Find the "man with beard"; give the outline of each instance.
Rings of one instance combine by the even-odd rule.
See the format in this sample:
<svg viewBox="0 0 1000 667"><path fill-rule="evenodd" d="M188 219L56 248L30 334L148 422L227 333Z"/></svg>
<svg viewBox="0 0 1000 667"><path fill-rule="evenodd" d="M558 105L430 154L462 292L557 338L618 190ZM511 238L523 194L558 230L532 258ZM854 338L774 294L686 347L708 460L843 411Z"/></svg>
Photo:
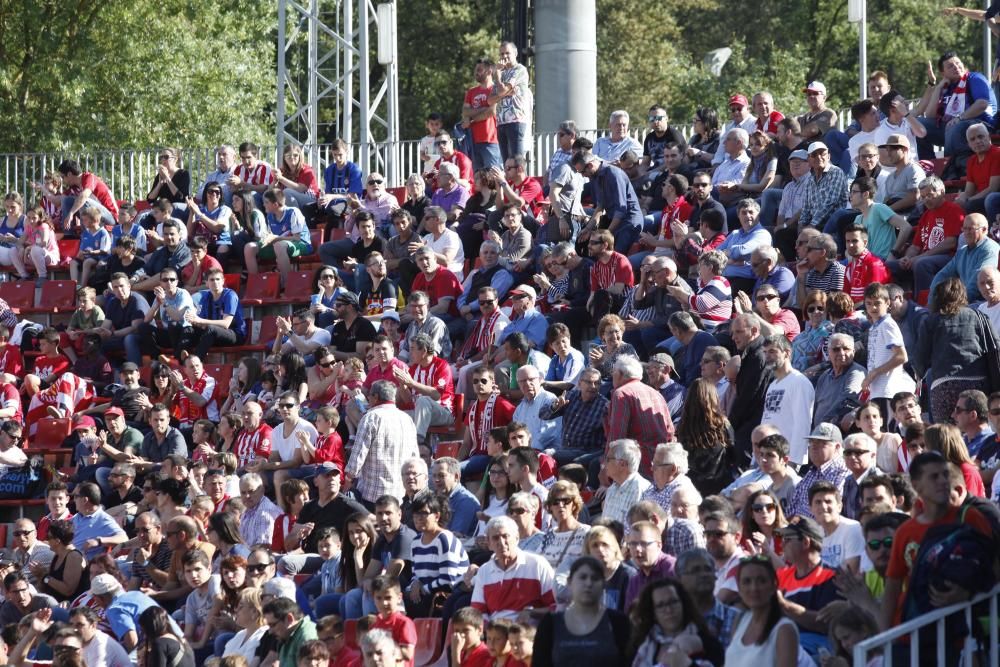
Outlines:
<svg viewBox="0 0 1000 667"><path fill-rule="evenodd" d="M761 335L759 318L754 313L741 313L732 321L731 334L734 343L740 354L730 359L727 368L727 375L736 394L729 412L729 418L735 432L735 445L741 457L740 463L748 462L750 458L750 435L753 428L762 423L761 419L766 391L773 377L772 371L767 366L763 348L764 341Z"/></svg>
<svg viewBox="0 0 1000 667"><path fill-rule="evenodd" d="M494 84L493 77L494 63L487 59L481 59L476 62L474 74L477 86L468 89L465 94L462 116L462 126L471 132L473 149L472 162L474 171L502 165L498 142L495 109L495 104L490 104L488 100Z"/></svg>

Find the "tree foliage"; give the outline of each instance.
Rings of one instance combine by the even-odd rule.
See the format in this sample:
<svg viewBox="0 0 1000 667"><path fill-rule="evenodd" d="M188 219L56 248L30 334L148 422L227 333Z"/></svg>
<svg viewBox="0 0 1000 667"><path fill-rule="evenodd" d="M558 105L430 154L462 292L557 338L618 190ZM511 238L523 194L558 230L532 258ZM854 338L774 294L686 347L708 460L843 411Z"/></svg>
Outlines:
<svg viewBox="0 0 1000 667"><path fill-rule="evenodd" d="M157 2L129 2L37 0L0 0L0 114L5 120L5 132L0 135L1 151L39 151L103 147L173 145L208 145L221 140L273 140L275 86L274 5L250 0L230 0L224 4L195 0L161 0Z"/></svg>

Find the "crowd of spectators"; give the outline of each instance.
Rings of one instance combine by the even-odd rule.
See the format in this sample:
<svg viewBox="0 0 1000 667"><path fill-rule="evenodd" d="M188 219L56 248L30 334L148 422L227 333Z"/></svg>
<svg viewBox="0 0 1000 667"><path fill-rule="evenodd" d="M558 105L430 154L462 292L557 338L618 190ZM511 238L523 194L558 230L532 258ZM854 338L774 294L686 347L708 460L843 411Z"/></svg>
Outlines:
<svg viewBox="0 0 1000 667"><path fill-rule="evenodd" d="M43 178L33 201L10 192L0 224L0 261L15 278L45 280L59 261L57 239L78 236L81 250L67 267L78 286L78 308L65 326L34 327L0 301L0 474L23 472L43 421L71 419L71 466L48 472L44 517L17 520L1 570L2 661L14 664L281 667L415 664L420 619L440 619L444 660L457 667L555 665L849 665L856 643L930 610L963 601L995 584L1000 523L1000 271L1000 151L989 139L997 101L986 79L948 52L928 72L928 90L912 108L881 71L871 74L868 98L851 105L854 125L839 131L822 81L806 85L802 115L783 114L767 91L732 94L724 123L714 108L699 108L686 139L659 103L651 105L643 143L632 137L626 111L612 113L608 134L591 143L570 119L559 125L559 147L541 179L527 174L533 101L527 71L506 42L496 63L480 59L454 132L433 113L421 144L422 165L397 199L379 173L363 174L338 140L320 180L299 146L288 145L278 166L266 163L253 143L217 149L217 169L195 188L177 149L164 149L146 202L122 205L101 178L69 159ZM317 265L312 298L278 319L261 364L250 319L225 271L275 271L283 286L294 266ZM976 628L948 626L942 647L922 633L916 641L955 664L965 646L988 641ZM240 359L228 383L208 373L207 358L223 353ZM943 148L949 184L932 173L935 146ZM441 444L459 423L460 443Z"/></svg>

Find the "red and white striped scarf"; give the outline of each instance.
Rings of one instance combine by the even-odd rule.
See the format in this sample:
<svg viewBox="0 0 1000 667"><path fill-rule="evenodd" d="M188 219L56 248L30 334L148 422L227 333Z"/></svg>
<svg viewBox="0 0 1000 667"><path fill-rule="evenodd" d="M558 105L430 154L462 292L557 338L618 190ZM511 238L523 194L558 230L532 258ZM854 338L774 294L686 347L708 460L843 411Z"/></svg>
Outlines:
<svg viewBox="0 0 1000 667"><path fill-rule="evenodd" d="M480 317L475 328L464 344L459 356L463 358L468 358L478 352L488 350L493 344L495 337L495 325L501 314L500 308L495 308L492 315Z"/></svg>
<svg viewBox="0 0 1000 667"><path fill-rule="evenodd" d="M476 421L476 412L480 403L478 399L473 402L471 415L473 423L471 429L472 445L470 454L475 453L482 445L483 447L493 423L493 417L495 406L499 393L495 391L486 401L481 416Z"/></svg>

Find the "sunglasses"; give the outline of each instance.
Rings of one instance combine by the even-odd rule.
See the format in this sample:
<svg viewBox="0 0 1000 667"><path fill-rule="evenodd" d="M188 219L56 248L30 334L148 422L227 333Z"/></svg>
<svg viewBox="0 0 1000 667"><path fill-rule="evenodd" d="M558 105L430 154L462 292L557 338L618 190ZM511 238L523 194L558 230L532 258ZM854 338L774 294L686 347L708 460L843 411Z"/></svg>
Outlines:
<svg viewBox="0 0 1000 667"><path fill-rule="evenodd" d="M372 179L367 182L367 185L379 185L383 183L383 180L379 179Z"/></svg>
<svg viewBox="0 0 1000 667"><path fill-rule="evenodd" d="M515 515L519 516L528 513L528 510L524 508L508 508L507 513L509 515Z"/></svg>
<svg viewBox="0 0 1000 667"><path fill-rule="evenodd" d="M449 144L451 140L438 140L440 141L435 141L434 144L436 146L444 146Z"/></svg>
<svg viewBox="0 0 1000 667"><path fill-rule="evenodd" d="M278 408L287 409L292 409L294 408L298 405L294 403L278 403L277 406Z"/></svg>
<svg viewBox="0 0 1000 667"><path fill-rule="evenodd" d="M812 306L807 309L807 313L811 314L819 312L820 313L825 312L825 308L818 306Z"/></svg>
<svg viewBox="0 0 1000 667"><path fill-rule="evenodd" d="M752 510L757 513L767 511L772 511L776 508L774 503L767 503L765 504L756 504L752 505Z"/></svg>
<svg viewBox="0 0 1000 667"><path fill-rule="evenodd" d="M165 283L170 283L177 282L178 279L175 277L169 278L171 277L165 277L160 279L160 282Z"/></svg>
<svg viewBox="0 0 1000 667"><path fill-rule="evenodd" d="M33 530L21 530L17 531L14 531L13 534L16 537L20 537L29 535L35 531Z"/></svg>
<svg viewBox="0 0 1000 667"><path fill-rule="evenodd" d="M842 453L846 456L859 457L869 453L874 453L870 450L862 449L847 449Z"/></svg>
<svg viewBox="0 0 1000 667"><path fill-rule="evenodd" d="M756 301L764 301L778 298L779 295L775 294L761 294L756 296Z"/></svg>
<svg viewBox="0 0 1000 667"><path fill-rule="evenodd" d="M317 366L318 365L323 368L329 368L333 366L335 362L331 361L327 361L325 362L317 362Z"/></svg>
<svg viewBox="0 0 1000 667"><path fill-rule="evenodd" d="M491 299L479 299L478 302L480 306L489 305L493 303L495 303L495 301Z"/></svg>
<svg viewBox="0 0 1000 667"><path fill-rule="evenodd" d="M567 506L572 504L572 499L565 497L560 497L558 498L551 498L548 500L548 504L551 505Z"/></svg>
<svg viewBox="0 0 1000 667"><path fill-rule="evenodd" d="M273 564L272 562L262 564L248 564L246 569L248 573L263 573L269 566Z"/></svg>
<svg viewBox="0 0 1000 667"><path fill-rule="evenodd" d="M223 191L219 190L209 190L205 192L206 196L211 195L221 196Z"/></svg>
<svg viewBox="0 0 1000 667"><path fill-rule="evenodd" d="M329 279L333 279L335 275L327 273L329 274L321 274L319 277L320 280Z"/></svg>
<svg viewBox="0 0 1000 667"><path fill-rule="evenodd" d="M876 539L870 540L867 541L867 545L870 549L875 550L879 550L880 548L884 548L888 549L892 547L893 543L893 536L889 536L880 540Z"/></svg>

